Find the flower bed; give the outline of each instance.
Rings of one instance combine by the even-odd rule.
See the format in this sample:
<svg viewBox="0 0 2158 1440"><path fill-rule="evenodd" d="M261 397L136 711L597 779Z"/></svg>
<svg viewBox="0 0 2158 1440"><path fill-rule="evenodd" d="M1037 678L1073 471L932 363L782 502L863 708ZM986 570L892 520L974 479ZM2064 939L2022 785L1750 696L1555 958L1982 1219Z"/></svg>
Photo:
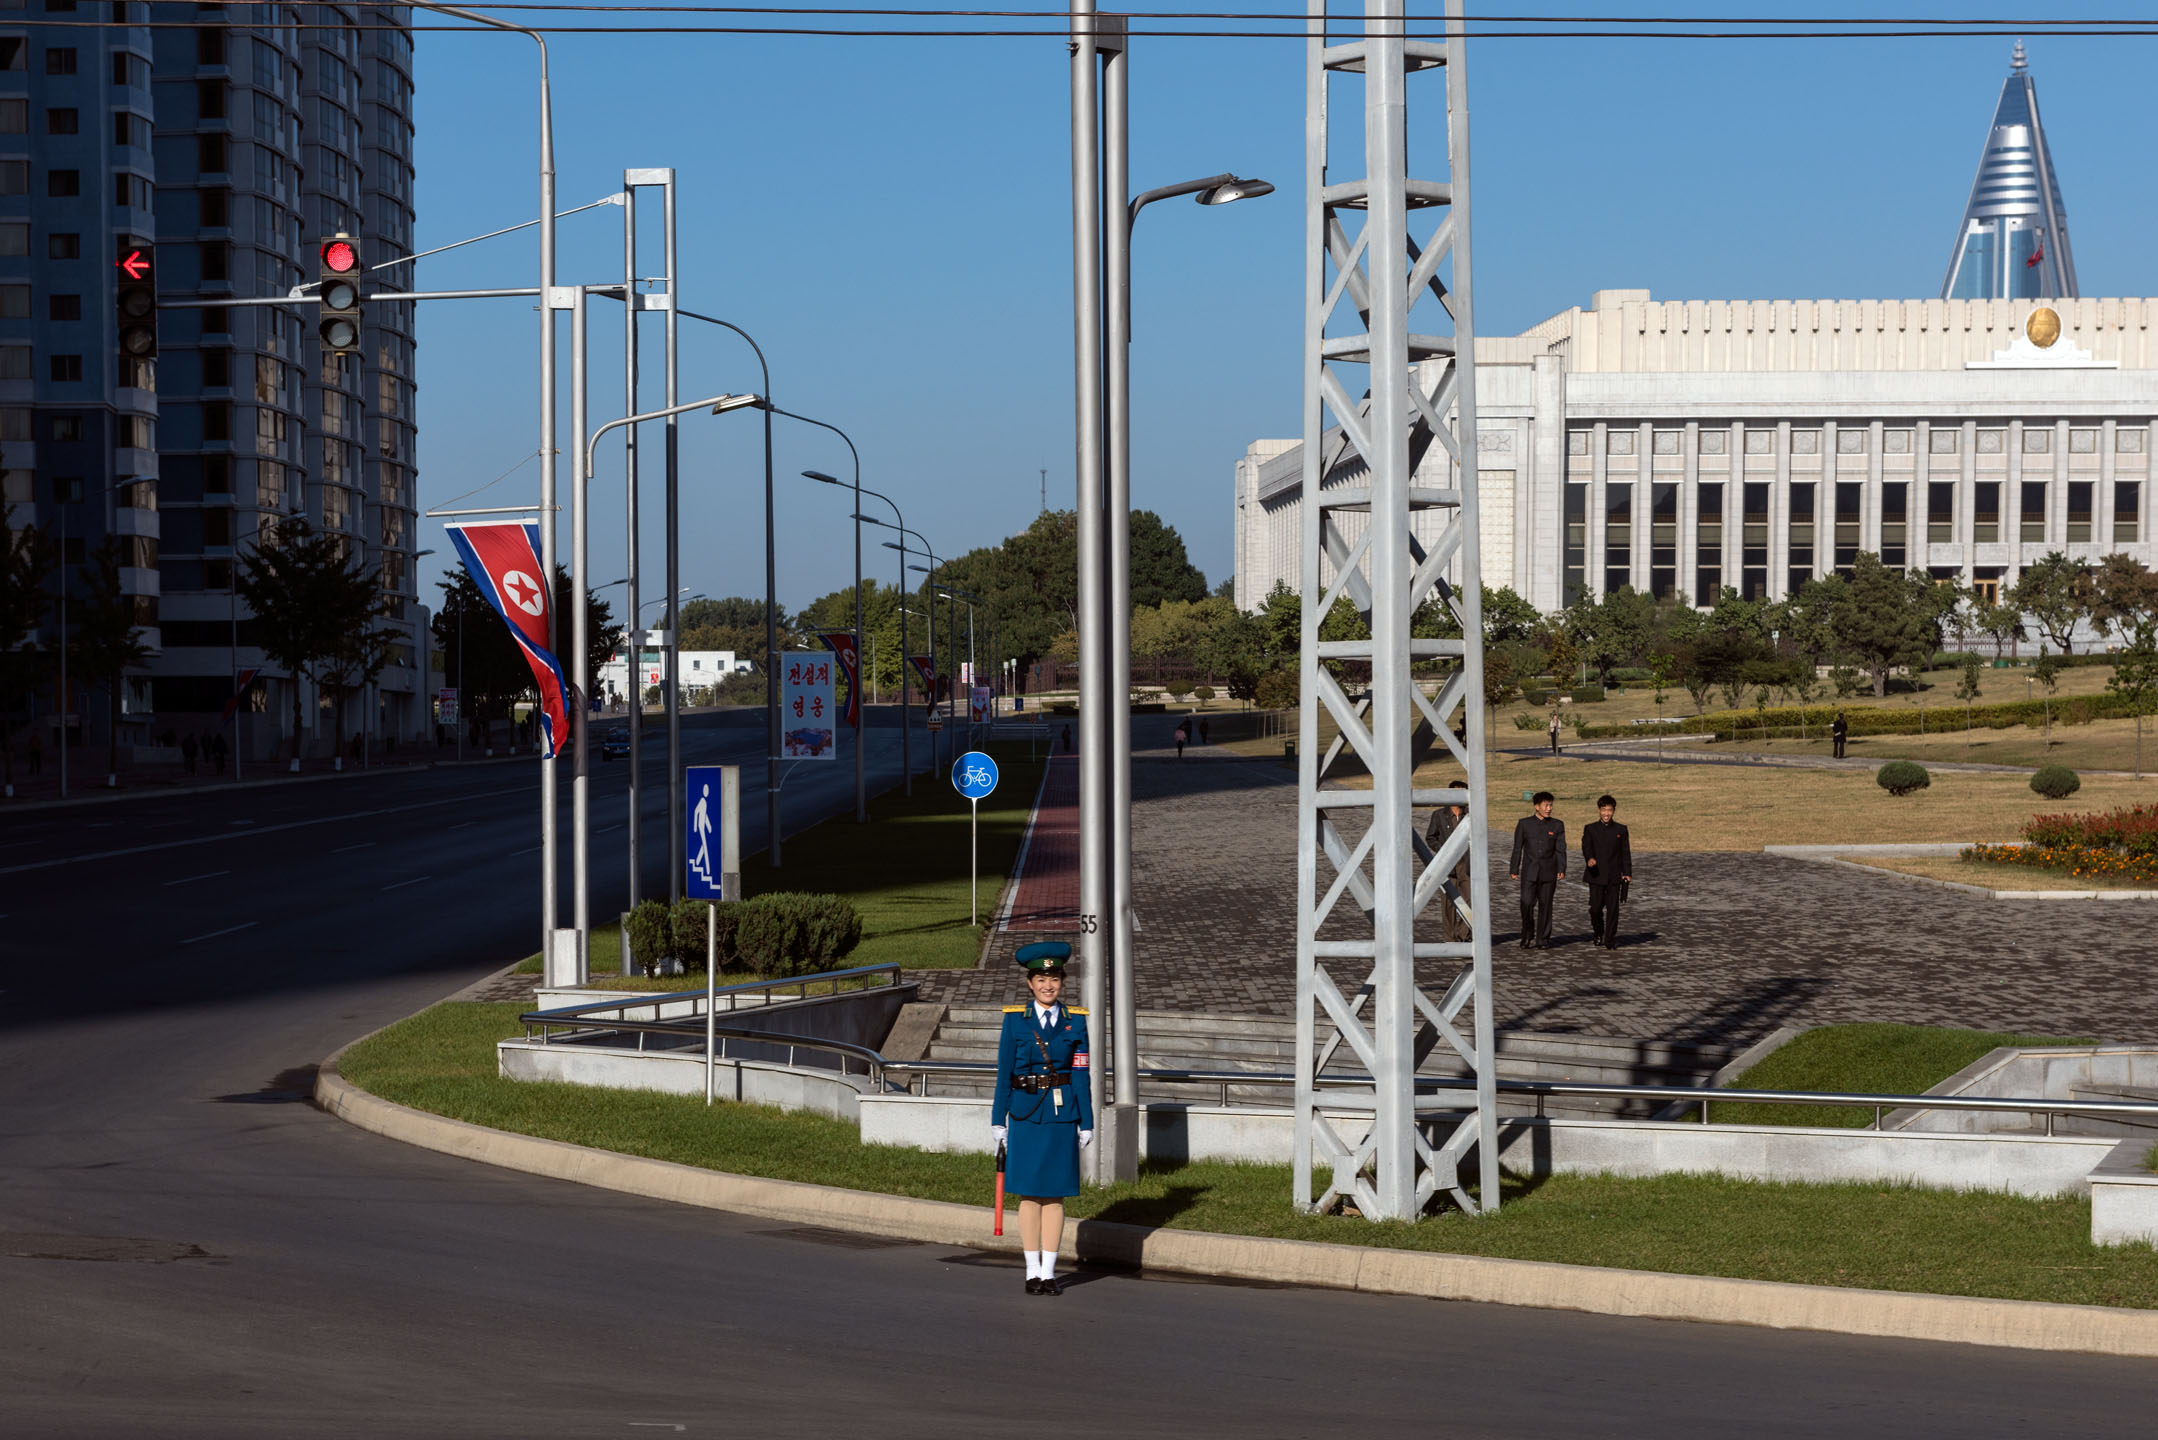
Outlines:
<svg viewBox="0 0 2158 1440"><path fill-rule="evenodd" d="M2140 804L2101 813L2040 815L2032 817L2022 828L2023 837L2035 846L2116 850L2147 858L2158 857L2158 804Z"/></svg>
<svg viewBox="0 0 2158 1440"><path fill-rule="evenodd" d="M1973 845L1960 852L1963 860L2038 868L2096 880L2148 882L2158 887L2158 854L2134 854L2107 848L2084 846L2059 846L2034 843L2023 845Z"/></svg>

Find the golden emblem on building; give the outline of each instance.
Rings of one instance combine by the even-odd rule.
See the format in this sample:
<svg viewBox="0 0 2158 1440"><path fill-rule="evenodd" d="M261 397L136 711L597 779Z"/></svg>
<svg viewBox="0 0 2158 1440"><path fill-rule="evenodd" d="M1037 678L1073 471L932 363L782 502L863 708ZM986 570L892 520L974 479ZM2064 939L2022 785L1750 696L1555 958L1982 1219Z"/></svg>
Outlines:
<svg viewBox="0 0 2158 1440"><path fill-rule="evenodd" d="M2031 313L2026 321L2025 332L2030 343L2041 350L2053 345L2061 335L2061 323L2057 312L2049 307L2040 307Z"/></svg>

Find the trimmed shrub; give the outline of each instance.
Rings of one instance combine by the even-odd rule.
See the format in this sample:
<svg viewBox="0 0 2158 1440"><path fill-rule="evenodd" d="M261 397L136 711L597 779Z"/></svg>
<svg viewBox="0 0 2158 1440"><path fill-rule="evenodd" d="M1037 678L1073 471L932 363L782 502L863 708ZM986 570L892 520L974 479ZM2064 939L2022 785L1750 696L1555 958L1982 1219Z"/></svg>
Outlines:
<svg viewBox="0 0 2158 1440"><path fill-rule="evenodd" d="M1547 721L1541 714L1530 712L1519 712L1512 717L1512 722L1517 730L1526 731L1540 731L1546 729Z"/></svg>
<svg viewBox="0 0 2158 1440"><path fill-rule="evenodd" d="M1202 684L1194 687L1190 693L1195 700L1202 703L1210 702L1215 697L1216 693L1213 686Z"/></svg>
<svg viewBox="0 0 2158 1440"><path fill-rule="evenodd" d="M1883 765L1877 773L1877 784L1894 795L1902 796L1930 786L1930 775L1923 766L1904 760L1892 760Z"/></svg>
<svg viewBox="0 0 2158 1440"><path fill-rule="evenodd" d="M2045 765L2034 773L2030 781L2030 788L2036 793L2047 798L2057 800L2065 798L2080 789L2080 778L2074 770L2064 765Z"/></svg>
<svg viewBox="0 0 2158 1440"><path fill-rule="evenodd" d="M1602 703L1606 698L1604 687L1600 685L1592 685L1573 689L1570 693L1570 699L1575 703Z"/></svg>
<svg viewBox="0 0 2158 1440"><path fill-rule="evenodd" d="M733 947L741 962L763 978L783 978L828 969L855 949L861 939L862 921L852 904L837 896L780 892L755 897L736 906Z"/></svg>
<svg viewBox="0 0 2158 1440"><path fill-rule="evenodd" d="M648 977L658 975L666 964L678 955L668 904L657 900L646 900L630 911L625 926L625 938L630 946L632 958L641 973Z"/></svg>
<svg viewBox="0 0 2158 1440"><path fill-rule="evenodd" d="M674 906L671 917L678 955L688 970L700 970L704 967L709 950L707 932L711 901L684 899ZM721 904L716 907L718 916L716 955L718 968L724 972L734 959L733 938L737 904Z"/></svg>
<svg viewBox="0 0 2158 1440"><path fill-rule="evenodd" d="M1528 687L1523 689L1522 697L1525 704L1534 708L1541 709L1547 704L1548 698L1547 692L1543 688Z"/></svg>

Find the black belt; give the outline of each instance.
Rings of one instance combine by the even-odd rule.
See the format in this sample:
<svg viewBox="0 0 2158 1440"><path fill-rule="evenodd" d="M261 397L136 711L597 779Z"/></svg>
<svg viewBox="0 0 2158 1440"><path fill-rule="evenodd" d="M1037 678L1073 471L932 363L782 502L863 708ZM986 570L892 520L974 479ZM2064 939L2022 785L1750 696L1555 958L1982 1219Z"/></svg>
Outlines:
<svg viewBox="0 0 2158 1440"><path fill-rule="evenodd" d="M1069 1072L1055 1072L1050 1074L1034 1073L1014 1075L1011 1082L1013 1089L1033 1093L1037 1093L1073 1082Z"/></svg>

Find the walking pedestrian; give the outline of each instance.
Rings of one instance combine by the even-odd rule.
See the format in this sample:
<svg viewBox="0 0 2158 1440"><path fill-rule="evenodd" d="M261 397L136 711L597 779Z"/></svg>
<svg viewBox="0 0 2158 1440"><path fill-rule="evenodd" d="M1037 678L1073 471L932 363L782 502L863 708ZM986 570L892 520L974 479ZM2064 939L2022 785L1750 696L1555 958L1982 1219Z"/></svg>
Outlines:
<svg viewBox="0 0 2158 1440"><path fill-rule="evenodd" d="M1470 861L1465 850L1450 872L1451 889L1442 912L1443 939L1454 942L1468 941L1472 934L1470 919L1472 902ZM1454 804L1437 807L1431 816L1426 833L1427 842L1435 856L1461 824L1467 814L1465 805Z"/></svg>
<svg viewBox="0 0 2158 1440"><path fill-rule="evenodd" d="M1026 973L1031 1002L1005 1007L991 1117L992 1142L1007 1146L1006 1185L1019 1198L1020 1234L1027 1261L1026 1294L1056 1296L1062 1292L1055 1273L1066 1198L1079 1193L1079 1151L1092 1143L1093 1122L1088 1081L1089 1051L1087 1011L1060 1003L1071 946L1062 942L1043 942L1021 947L1014 958Z"/></svg>
<svg viewBox="0 0 2158 1440"><path fill-rule="evenodd" d="M197 766L198 747L195 735L191 732L182 737L179 747L183 758L184 774L195 775Z"/></svg>
<svg viewBox="0 0 2158 1440"><path fill-rule="evenodd" d="M1182 759L1188 739L1188 732L1184 725L1180 723L1173 734L1178 758Z"/></svg>
<svg viewBox="0 0 2158 1440"><path fill-rule="evenodd" d="M1210 725L1208 720L1203 717L1199 719L1197 732L1199 744L1204 745L1210 744Z"/></svg>
<svg viewBox="0 0 2158 1440"><path fill-rule="evenodd" d="M1555 708L1550 712L1547 728L1550 752L1554 756L1561 755L1560 740L1561 721L1559 711Z"/></svg>
<svg viewBox="0 0 2158 1440"><path fill-rule="evenodd" d="M1583 878L1588 888L1593 943L1608 949L1616 949L1619 915L1631 877L1630 834L1626 826L1615 821L1616 800L1607 793L1597 799L1598 820L1582 827L1581 852L1584 864Z"/></svg>
<svg viewBox="0 0 2158 1440"><path fill-rule="evenodd" d="M1521 948L1537 949L1548 948L1556 881L1563 879L1566 854L1565 825L1553 816L1554 796L1549 791L1538 791L1532 798L1533 814L1516 822L1509 875L1520 882Z"/></svg>
<svg viewBox="0 0 2158 1440"><path fill-rule="evenodd" d="M1062 728L1061 734L1063 750L1068 754L1073 751L1073 738L1071 726L1067 722Z"/></svg>
<svg viewBox="0 0 2158 1440"><path fill-rule="evenodd" d="M1833 743L1833 756L1838 759L1845 758L1848 724L1844 713L1838 710L1831 727L1831 735Z"/></svg>

